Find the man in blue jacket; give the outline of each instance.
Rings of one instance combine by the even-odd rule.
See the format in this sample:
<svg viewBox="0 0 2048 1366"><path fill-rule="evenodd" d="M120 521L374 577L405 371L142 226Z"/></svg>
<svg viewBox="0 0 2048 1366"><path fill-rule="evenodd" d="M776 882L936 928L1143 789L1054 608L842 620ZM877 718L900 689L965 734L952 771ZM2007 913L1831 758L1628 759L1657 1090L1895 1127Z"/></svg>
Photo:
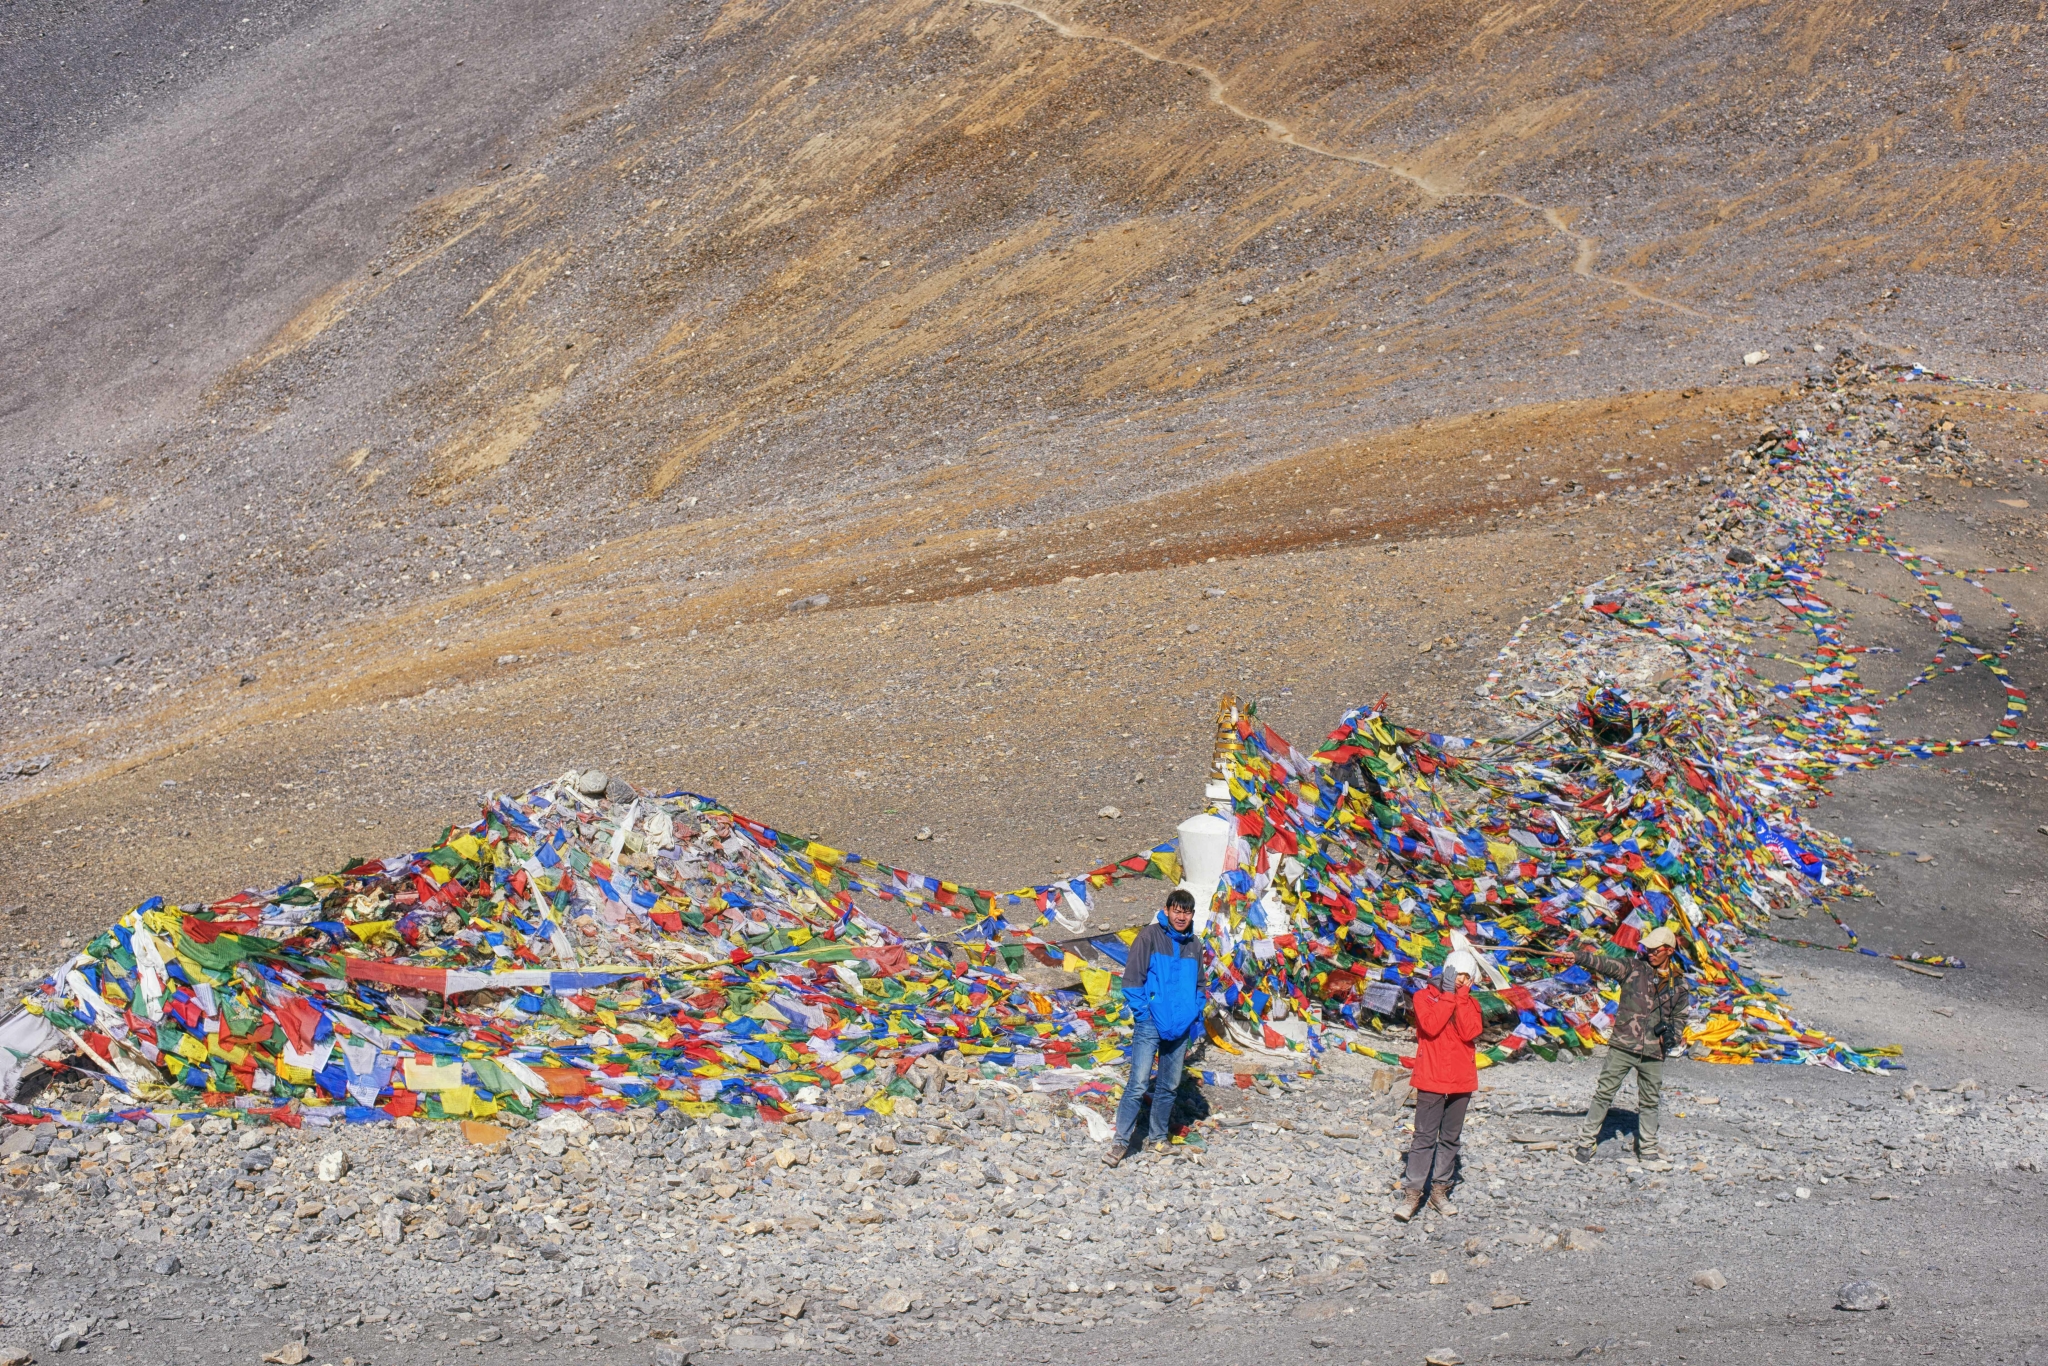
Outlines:
<svg viewBox="0 0 2048 1366"><path fill-rule="evenodd" d="M1132 1071L1117 1108L1115 1136L1103 1162L1115 1167L1126 1155L1150 1081L1149 1147L1158 1154L1170 1154L1169 1125L1188 1047L1201 1023L1205 999L1201 945L1192 932L1194 901L1189 891L1175 889L1155 922L1142 927L1132 942L1123 974L1123 992L1134 1019L1130 1051Z"/></svg>

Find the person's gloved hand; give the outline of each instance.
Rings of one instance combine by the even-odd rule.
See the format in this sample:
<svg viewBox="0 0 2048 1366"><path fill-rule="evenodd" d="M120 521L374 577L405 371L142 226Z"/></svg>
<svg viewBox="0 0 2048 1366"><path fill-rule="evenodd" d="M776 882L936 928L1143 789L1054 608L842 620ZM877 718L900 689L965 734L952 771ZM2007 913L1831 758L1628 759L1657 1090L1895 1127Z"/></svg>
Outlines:
<svg viewBox="0 0 2048 1366"><path fill-rule="evenodd" d="M1685 1057L1688 1051L1688 1045L1682 1042L1668 1046L1665 1050L1665 1059L1673 1059Z"/></svg>

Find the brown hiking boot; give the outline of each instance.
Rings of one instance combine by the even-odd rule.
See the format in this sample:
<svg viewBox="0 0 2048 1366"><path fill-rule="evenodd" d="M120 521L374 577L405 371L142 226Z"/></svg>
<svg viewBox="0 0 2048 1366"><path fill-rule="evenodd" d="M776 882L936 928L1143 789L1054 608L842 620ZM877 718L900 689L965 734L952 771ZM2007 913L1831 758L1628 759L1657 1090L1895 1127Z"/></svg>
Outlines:
<svg viewBox="0 0 2048 1366"><path fill-rule="evenodd" d="M1393 1216L1399 1222L1409 1222L1424 1206L1427 1199L1425 1192L1418 1190L1410 1190L1402 1193L1396 1200Z"/></svg>
<svg viewBox="0 0 2048 1366"><path fill-rule="evenodd" d="M1428 1205L1431 1210L1444 1217L1452 1217L1457 1214L1457 1210L1449 1201L1444 1191L1440 1189L1433 1189L1428 1198Z"/></svg>

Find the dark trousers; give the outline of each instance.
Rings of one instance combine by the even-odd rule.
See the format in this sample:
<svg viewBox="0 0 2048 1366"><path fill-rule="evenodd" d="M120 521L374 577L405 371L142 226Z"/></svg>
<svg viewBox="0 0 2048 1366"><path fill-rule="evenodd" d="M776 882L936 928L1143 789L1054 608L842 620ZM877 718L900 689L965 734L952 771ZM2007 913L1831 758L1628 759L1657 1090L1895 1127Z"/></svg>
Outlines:
<svg viewBox="0 0 2048 1366"><path fill-rule="evenodd" d="M1440 1189L1447 1188L1458 1162L1462 1129L1471 1093L1448 1095L1417 1091L1416 1098L1413 1142L1408 1152L1405 1185L1410 1191L1422 1191L1434 1182Z"/></svg>

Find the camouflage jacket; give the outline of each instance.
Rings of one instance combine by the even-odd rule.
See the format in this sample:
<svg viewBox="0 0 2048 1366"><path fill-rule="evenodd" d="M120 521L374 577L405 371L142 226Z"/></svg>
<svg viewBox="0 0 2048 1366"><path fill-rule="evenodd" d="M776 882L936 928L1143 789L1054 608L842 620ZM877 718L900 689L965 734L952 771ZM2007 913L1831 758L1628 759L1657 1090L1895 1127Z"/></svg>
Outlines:
<svg viewBox="0 0 2048 1366"><path fill-rule="evenodd" d="M1635 955L1609 956L1585 949L1574 953L1575 964L1596 976L1620 983L1620 996L1608 1042L1613 1048L1651 1058L1660 1058L1683 1041L1689 995L1685 979L1675 964L1661 974L1647 959Z"/></svg>

